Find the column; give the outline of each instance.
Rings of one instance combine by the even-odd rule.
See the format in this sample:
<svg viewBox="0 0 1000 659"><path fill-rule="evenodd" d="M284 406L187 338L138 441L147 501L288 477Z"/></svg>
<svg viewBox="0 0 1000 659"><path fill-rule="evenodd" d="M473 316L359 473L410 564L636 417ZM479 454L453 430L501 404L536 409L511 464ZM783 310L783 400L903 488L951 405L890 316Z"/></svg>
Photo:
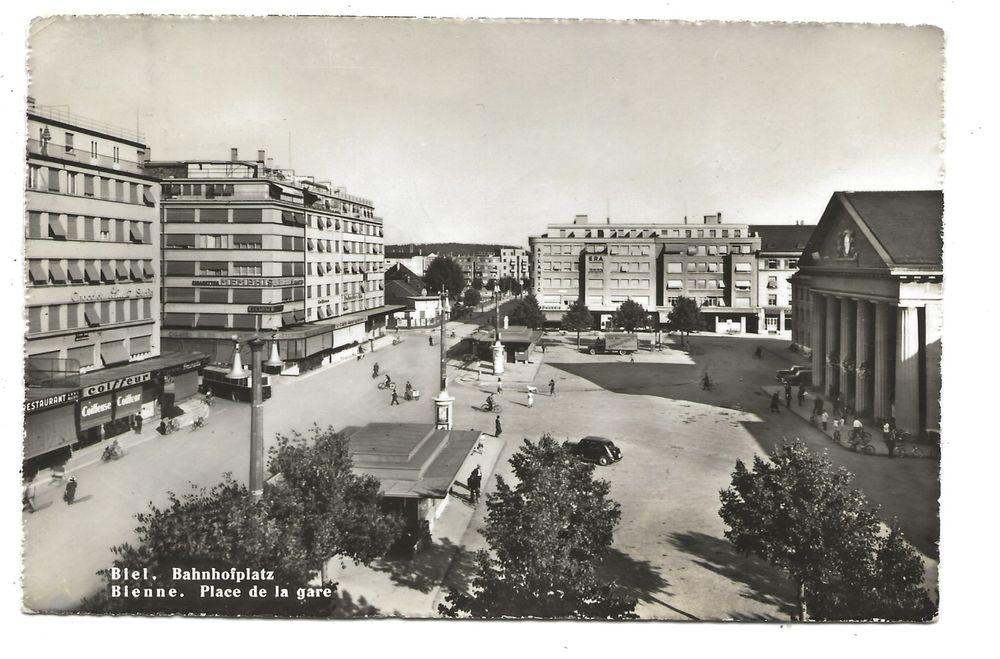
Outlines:
<svg viewBox="0 0 1000 659"><path fill-rule="evenodd" d="M855 356L856 366L854 407L860 413L868 416L872 411L871 398L872 386L871 388L873 366L871 353L872 313L871 303L865 300L858 300L856 314L857 318Z"/></svg>
<svg viewBox="0 0 1000 659"><path fill-rule="evenodd" d="M875 336L872 377L874 406L873 415L876 419L888 419L891 415L893 379L892 372L895 349L894 309L884 302L876 302L875 307Z"/></svg>
<svg viewBox="0 0 1000 659"><path fill-rule="evenodd" d="M832 296L826 296L826 317L825 338L823 354L823 359L825 367L825 380L826 386L825 391L828 396L835 397L839 390L840 381L839 374L839 366L835 367L829 363L828 355L833 354L839 354L840 306L840 299Z"/></svg>
<svg viewBox="0 0 1000 659"><path fill-rule="evenodd" d="M779 332L785 332L785 313L784 309L779 310L779 315L778 328Z"/></svg>
<svg viewBox="0 0 1000 659"><path fill-rule="evenodd" d="M895 376L895 393L894 398L897 427L914 432L918 432L920 403L919 398L919 369L917 361L919 357L919 321L917 309L913 307L898 307L897 314Z"/></svg>
<svg viewBox="0 0 1000 659"><path fill-rule="evenodd" d="M925 334L926 386L926 408L927 428L940 429L941 362L942 310L940 303L928 303L925 309Z"/></svg>
<svg viewBox="0 0 1000 659"><path fill-rule="evenodd" d="M855 310L857 302L853 299L841 298L840 323L839 362L841 366L840 381L840 387L845 406L854 404L854 383L855 375L846 371L843 367L846 362L854 360L856 338L855 334L856 328L856 317Z"/></svg>
<svg viewBox="0 0 1000 659"><path fill-rule="evenodd" d="M811 292L811 308L810 347L812 351L812 386L818 391L822 391L825 381L824 375L825 371L825 319L826 305L824 296Z"/></svg>

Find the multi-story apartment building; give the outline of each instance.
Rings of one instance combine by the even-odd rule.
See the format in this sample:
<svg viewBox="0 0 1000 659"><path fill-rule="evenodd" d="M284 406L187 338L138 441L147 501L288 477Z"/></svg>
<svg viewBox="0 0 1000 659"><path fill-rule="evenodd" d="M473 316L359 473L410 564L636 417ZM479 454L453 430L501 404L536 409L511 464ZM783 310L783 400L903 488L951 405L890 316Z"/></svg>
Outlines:
<svg viewBox="0 0 1000 659"><path fill-rule="evenodd" d="M578 214L572 223L550 225L546 234L530 238L533 266L532 289L548 319L556 322L575 299L583 299L603 328L613 313L625 299L634 300L650 311L658 311L662 323L677 297L683 296L697 299L711 328L717 331L757 331L756 256L761 240L744 224L723 224L718 214L706 216L700 221L668 224L658 223L591 224L587 216Z"/></svg>
<svg viewBox="0 0 1000 659"><path fill-rule="evenodd" d="M816 225L794 224L796 225L751 225L751 230L760 237L761 248L757 255L757 265L758 279L757 286L758 296L757 305L760 309L758 325L764 333L790 333L792 324L792 286L789 278L798 271L799 258Z"/></svg>
<svg viewBox="0 0 1000 659"><path fill-rule="evenodd" d="M159 230L158 183L142 166L149 153L140 134L29 102L28 123L25 242L27 331L26 338L25 458L31 460L83 440L111 436L128 429L133 415L153 416L165 375L178 375L177 400L196 392L198 355L161 354L159 325L160 285L158 274Z"/></svg>
<svg viewBox="0 0 1000 659"><path fill-rule="evenodd" d="M454 259L462 269L467 285L471 284L472 280L478 278L485 282L493 281L498 282L503 275L503 262L500 254L496 252L478 252L476 253L447 255Z"/></svg>
<svg viewBox="0 0 1000 659"><path fill-rule="evenodd" d="M501 277L509 277L517 280L522 283L526 281L530 278L530 265L529 252L523 248L517 247L505 247L500 249L501 265Z"/></svg>
<svg viewBox="0 0 1000 659"><path fill-rule="evenodd" d="M370 200L348 194L344 189L271 166L261 150L255 160L240 160L234 148L229 160L192 160L146 163L146 170L162 180L164 327L164 345L205 351L220 363L227 363L233 351L232 337L259 335L276 341L289 372L315 366L332 353L383 334L386 314L392 311L384 306L384 249L383 223Z"/></svg>

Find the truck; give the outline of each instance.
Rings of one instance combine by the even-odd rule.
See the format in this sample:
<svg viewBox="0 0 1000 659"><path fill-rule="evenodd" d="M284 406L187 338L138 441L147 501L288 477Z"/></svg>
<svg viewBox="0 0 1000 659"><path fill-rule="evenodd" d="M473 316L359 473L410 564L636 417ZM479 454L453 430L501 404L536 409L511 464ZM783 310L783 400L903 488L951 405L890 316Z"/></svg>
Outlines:
<svg viewBox="0 0 1000 659"><path fill-rule="evenodd" d="M589 350L589 354L606 353L616 353L620 355L630 354L637 351L639 347L637 335L623 332L619 333L615 332L607 332L603 338L598 338Z"/></svg>

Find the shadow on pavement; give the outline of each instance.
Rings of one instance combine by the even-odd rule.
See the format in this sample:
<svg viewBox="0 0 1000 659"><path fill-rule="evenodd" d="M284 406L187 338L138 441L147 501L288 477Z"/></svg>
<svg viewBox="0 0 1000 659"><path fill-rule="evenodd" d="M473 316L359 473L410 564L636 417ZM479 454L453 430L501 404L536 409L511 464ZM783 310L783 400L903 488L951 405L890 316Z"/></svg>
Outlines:
<svg viewBox="0 0 1000 659"><path fill-rule="evenodd" d="M335 619L346 619L387 616L389 614L383 614L375 607L367 603L365 598L361 596L355 601L349 592L340 589L334 606L334 611L331 617Z"/></svg>
<svg viewBox="0 0 1000 659"><path fill-rule="evenodd" d="M699 620L696 616L673 606L656 596L661 593L671 595L665 590L671 585L660 576L659 570L648 561L637 560L616 549L611 549L601 562L597 569L598 575L602 580L615 582L619 588L634 597L641 603L650 603L665 607L692 620Z"/></svg>
<svg viewBox="0 0 1000 659"><path fill-rule="evenodd" d="M736 583L741 583L746 587L742 596L756 601L775 606L790 617L797 611L794 604L796 595L794 586L782 573L760 559L745 557L736 552L728 541L697 532L670 533L670 542L681 550L696 557L695 563ZM761 620L785 619L760 616L746 619Z"/></svg>
<svg viewBox="0 0 1000 659"><path fill-rule="evenodd" d="M447 572L449 584L454 580L454 586L464 583L475 568L474 555L461 552L456 555L459 547L447 539L432 542L432 544L411 559L399 558L382 558L369 565L374 570L387 573L396 585L428 594L441 583Z"/></svg>

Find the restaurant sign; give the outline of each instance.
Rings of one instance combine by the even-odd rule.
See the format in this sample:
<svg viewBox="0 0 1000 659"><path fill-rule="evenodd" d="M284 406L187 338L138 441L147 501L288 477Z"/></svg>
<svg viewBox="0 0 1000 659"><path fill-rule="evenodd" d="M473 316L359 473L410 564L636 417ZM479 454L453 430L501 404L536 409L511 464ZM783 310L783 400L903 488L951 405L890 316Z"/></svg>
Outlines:
<svg viewBox="0 0 1000 659"><path fill-rule="evenodd" d="M24 412L36 411L59 405L65 403L74 401L80 399L80 390L74 390L55 395L30 401L25 401L23 406Z"/></svg>
<svg viewBox="0 0 1000 659"><path fill-rule="evenodd" d="M133 385L149 381L151 378L151 373L147 372L146 373L130 376L102 383L84 388L83 393L84 398L112 391Z"/></svg>

